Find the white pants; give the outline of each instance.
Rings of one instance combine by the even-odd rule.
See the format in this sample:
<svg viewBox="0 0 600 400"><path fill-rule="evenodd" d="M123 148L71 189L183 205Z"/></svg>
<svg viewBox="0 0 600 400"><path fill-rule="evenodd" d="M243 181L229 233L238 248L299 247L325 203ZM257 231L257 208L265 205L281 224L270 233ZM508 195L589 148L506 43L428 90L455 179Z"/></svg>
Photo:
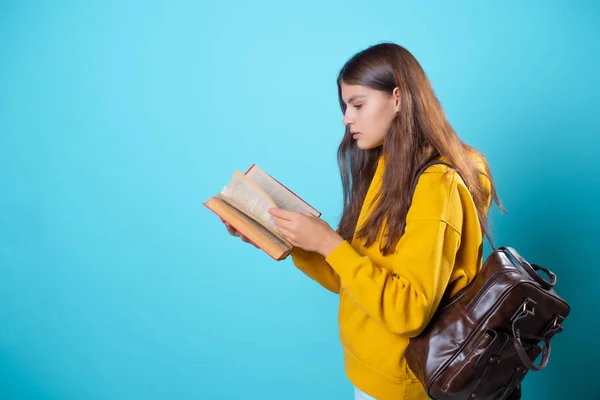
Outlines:
<svg viewBox="0 0 600 400"><path fill-rule="evenodd" d="M365 393L356 387L356 386L354 387L355 391L355 400L378 400L373 397Z"/></svg>

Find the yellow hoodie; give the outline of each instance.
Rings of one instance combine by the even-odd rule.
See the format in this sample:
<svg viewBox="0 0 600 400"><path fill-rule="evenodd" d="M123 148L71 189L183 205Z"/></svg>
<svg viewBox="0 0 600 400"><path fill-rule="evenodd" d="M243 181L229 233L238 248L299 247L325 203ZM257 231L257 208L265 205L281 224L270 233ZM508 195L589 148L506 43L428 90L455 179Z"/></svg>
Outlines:
<svg viewBox="0 0 600 400"><path fill-rule="evenodd" d="M293 263L303 272L326 288L340 295L338 321L347 377L358 388L379 400L428 399L423 387L407 365L404 354L410 338L418 335L425 327L438 306L448 286L452 295L472 281L481 266L482 234L474 202L464 182L454 170L445 175L449 168L438 164L428 168L419 179L407 217L405 233L398 242L394 253L383 256L378 247L382 232L371 246L365 248L363 240L354 239L343 242L327 257L297 248L291 252ZM367 220L374 197L381 185L385 160L380 158L360 213L357 229ZM484 175L480 175L484 185L490 192L490 182Z"/></svg>

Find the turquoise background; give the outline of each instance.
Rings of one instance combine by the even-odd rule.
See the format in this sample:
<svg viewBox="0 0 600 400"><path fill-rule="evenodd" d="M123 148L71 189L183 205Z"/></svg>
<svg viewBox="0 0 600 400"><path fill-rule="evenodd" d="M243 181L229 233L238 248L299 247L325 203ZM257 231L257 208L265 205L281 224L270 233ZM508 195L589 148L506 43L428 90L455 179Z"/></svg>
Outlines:
<svg viewBox="0 0 600 400"><path fill-rule="evenodd" d="M528 260L548 267L558 275L557 290L574 308L555 341L549 366L544 371L527 375L524 399L592 399L600 397L595 380L600 352L594 344L599 325L595 312L598 306L597 227L600 223L598 176L600 63L599 5L594 1L424 2L307 1L299 2L261 1L105 1L1 1L0 15L0 399L38 399L353 399L353 389L344 374L336 324L337 298L304 276L287 260L279 263L228 234L220 220L201 204L225 185L235 170L258 164L323 212L323 218L335 227L340 215L342 196L335 154L344 130L334 82L339 69L352 54L380 41L394 41L407 47L423 64L449 119L461 137L487 155L508 215L492 211L496 243L513 245Z"/></svg>

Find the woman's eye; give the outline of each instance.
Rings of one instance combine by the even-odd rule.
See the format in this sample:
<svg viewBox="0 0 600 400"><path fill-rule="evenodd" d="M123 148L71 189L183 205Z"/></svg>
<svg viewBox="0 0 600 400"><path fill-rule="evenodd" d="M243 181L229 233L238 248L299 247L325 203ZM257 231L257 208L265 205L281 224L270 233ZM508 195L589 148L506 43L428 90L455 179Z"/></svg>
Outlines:
<svg viewBox="0 0 600 400"><path fill-rule="evenodd" d="M359 109L363 106L360 104L358 105L354 105L355 109Z"/></svg>

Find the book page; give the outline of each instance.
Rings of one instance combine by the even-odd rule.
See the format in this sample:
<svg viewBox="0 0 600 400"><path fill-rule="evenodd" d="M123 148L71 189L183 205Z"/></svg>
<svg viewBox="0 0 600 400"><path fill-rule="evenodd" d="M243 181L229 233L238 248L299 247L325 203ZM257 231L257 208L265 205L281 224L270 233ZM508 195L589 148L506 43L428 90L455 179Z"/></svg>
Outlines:
<svg viewBox="0 0 600 400"><path fill-rule="evenodd" d="M277 205L280 208L287 210L301 213L306 212L318 217L320 213L297 196L291 192L284 186L257 166L255 164L246 175L251 180L255 183L269 195Z"/></svg>
<svg viewBox="0 0 600 400"><path fill-rule="evenodd" d="M291 244L286 241L282 240L276 236L271 232L251 218L242 212L226 202L221 199L217 198L215 199L223 201L222 205L230 210L245 221L250 224L257 229L271 241L276 244L280 248L288 250L294 248Z"/></svg>
<svg viewBox="0 0 600 400"><path fill-rule="evenodd" d="M255 218L262 224L278 233L278 228L268 212L268 208L277 207L277 204L257 185L239 171L236 171L233 176L228 186L220 193L235 203L239 207Z"/></svg>
<svg viewBox="0 0 600 400"><path fill-rule="evenodd" d="M242 207L226 196L221 193L216 193L216 197L228 205L237 212L244 215L248 218L254 221L255 224L260 225L262 229L268 231L272 235L278 238L282 242L286 243L287 245L291 245L280 233L278 230L270 226L265 226L261 225L261 221L258 220L255 216L251 214Z"/></svg>

